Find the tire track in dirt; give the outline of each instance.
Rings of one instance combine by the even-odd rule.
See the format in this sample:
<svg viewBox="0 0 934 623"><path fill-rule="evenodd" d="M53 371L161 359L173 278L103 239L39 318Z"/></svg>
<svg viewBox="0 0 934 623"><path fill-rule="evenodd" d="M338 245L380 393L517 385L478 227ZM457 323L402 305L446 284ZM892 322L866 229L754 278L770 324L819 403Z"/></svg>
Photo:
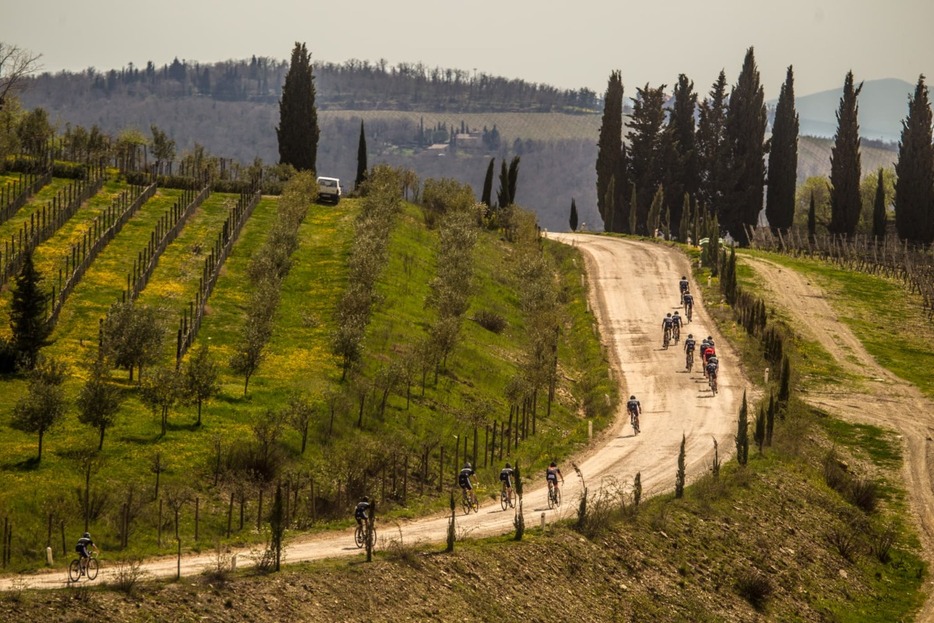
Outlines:
<svg viewBox="0 0 934 623"><path fill-rule="evenodd" d="M845 323L840 322L823 289L798 272L765 259L743 256L740 260L757 271L770 303L785 310L800 335L816 340L832 356L845 372L859 379L851 391L829 388L812 390L801 396L808 403L850 421L895 429L902 437L904 454L903 477L928 566L934 565L934 441L934 401L926 397L918 388L879 365ZM917 621L934 621L934 594L929 583L927 599Z"/></svg>

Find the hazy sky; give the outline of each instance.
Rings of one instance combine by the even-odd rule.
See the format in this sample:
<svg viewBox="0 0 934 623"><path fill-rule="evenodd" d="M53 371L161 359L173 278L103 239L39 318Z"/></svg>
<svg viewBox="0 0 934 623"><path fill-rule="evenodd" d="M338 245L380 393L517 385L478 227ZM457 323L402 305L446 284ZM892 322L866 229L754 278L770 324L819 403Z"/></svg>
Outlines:
<svg viewBox="0 0 934 623"><path fill-rule="evenodd" d="M427 65L469 70L568 88L588 87L603 94L611 70L620 69L627 95L633 95L637 86L675 83L679 73L686 73L703 95L723 68L730 84L735 83L746 49L753 45L767 98L776 98L788 65L794 65L797 96L840 86L850 68L858 81L892 77L915 83L919 74L934 75L934 0L617 0L564 2L517 0L338 0L326 3L320 0L159 0L144 3L132 0L4 0L0 9L0 40L40 54L46 71L120 68L131 62L140 67L151 59L158 67L176 58L207 62L262 56L288 60L294 41L305 42L314 60L341 62L352 59L422 62Z"/></svg>

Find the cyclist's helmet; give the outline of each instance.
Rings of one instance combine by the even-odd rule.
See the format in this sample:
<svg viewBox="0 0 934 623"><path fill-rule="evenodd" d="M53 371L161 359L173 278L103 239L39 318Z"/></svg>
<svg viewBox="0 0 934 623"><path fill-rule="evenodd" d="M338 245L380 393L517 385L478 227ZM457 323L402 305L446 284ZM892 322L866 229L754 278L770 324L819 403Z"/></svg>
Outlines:
<svg viewBox="0 0 934 623"><path fill-rule="evenodd" d="M669 317L673 316L672 315L669 311L666 316Z"/></svg>
<svg viewBox="0 0 934 623"><path fill-rule="evenodd" d="M632 394L630 397L630 400L634 400L635 398L634 394L633 396Z"/></svg>
<svg viewBox="0 0 934 623"><path fill-rule="evenodd" d="M470 462L465 462L464 465L464 469L470 469L471 467L471 466Z"/></svg>
<svg viewBox="0 0 934 623"><path fill-rule="evenodd" d="M557 462L553 461L550 463L550 467L556 467L556 463Z"/></svg>
<svg viewBox="0 0 934 623"><path fill-rule="evenodd" d="M693 339L693 334L689 334L688 337L689 339Z"/></svg>
<svg viewBox="0 0 934 623"><path fill-rule="evenodd" d="M369 502L369 500L368 496L363 496L361 499L362 502Z"/></svg>
<svg viewBox="0 0 934 623"><path fill-rule="evenodd" d="M677 312L676 310L674 313L674 316L678 316L679 314L678 310Z"/></svg>
<svg viewBox="0 0 934 623"><path fill-rule="evenodd" d="M90 533L89 532L85 532L83 535L83 538L90 539L91 537Z"/></svg>
<svg viewBox="0 0 934 623"><path fill-rule="evenodd" d="M684 280L686 279L686 276L682 275L681 279Z"/></svg>
<svg viewBox="0 0 934 623"><path fill-rule="evenodd" d="M511 467L510 463L508 461L505 465L505 468L510 469Z"/></svg>

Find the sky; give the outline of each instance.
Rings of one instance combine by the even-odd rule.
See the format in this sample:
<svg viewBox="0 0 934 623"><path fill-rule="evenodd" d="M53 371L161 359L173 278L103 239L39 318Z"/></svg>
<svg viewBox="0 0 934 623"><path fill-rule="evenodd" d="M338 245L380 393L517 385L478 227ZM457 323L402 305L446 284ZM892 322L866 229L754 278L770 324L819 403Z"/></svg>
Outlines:
<svg viewBox="0 0 934 623"><path fill-rule="evenodd" d="M287 60L295 42L305 42L314 60L340 63L350 59L415 63L472 71L572 89L587 87L603 95L611 71L620 69L627 96L643 85L673 85L682 72L692 79L699 94L706 94L722 69L730 85L736 82L746 50L752 45L767 100L777 97L789 64L794 67L796 96L840 87L850 69L858 81L897 77L914 84L920 74L934 75L933 0L643 0L639 2L616 0L566 2L517 0L335 0L162 0L144 3L137 0L4 0L0 9L0 41L40 54L44 72L120 69L130 63L141 67L151 60L159 67L177 58L205 63L258 56Z"/></svg>

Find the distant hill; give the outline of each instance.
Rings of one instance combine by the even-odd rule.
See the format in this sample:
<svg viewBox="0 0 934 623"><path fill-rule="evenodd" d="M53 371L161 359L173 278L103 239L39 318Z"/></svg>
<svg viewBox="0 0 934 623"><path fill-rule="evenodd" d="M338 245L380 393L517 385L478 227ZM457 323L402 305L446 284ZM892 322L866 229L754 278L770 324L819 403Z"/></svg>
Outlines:
<svg viewBox="0 0 934 623"><path fill-rule="evenodd" d="M901 123L908 113L908 98L914 91L915 85L899 79L866 80L858 99L860 133L863 138L897 143L900 137ZM819 137L833 137L837 128L836 114L842 94L842 87L796 98L795 103L800 122L800 134ZM768 102L773 107L777 100Z"/></svg>

